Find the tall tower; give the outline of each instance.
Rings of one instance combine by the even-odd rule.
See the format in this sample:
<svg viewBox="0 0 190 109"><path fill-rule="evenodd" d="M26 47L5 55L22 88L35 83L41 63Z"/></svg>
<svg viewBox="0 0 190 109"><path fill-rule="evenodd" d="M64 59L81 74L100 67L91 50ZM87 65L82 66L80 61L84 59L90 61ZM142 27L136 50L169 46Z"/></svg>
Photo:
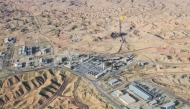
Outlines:
<svg viewBox="0 0 190 109"><path fill-rule="evenodd" d="M104 63L102 63L101 66L101 67L104 71L105 68Z"/></svg>
<svg viewBox="0 0 190 109"><path fill-rule="evenodd" d="M71 67L72 61L72 56L69 56L69 64Z"/></svg>
<svg viewBox="0 0 190 109"><path fill-rule="evenodd" d="M83 58L81 58L81 62L83 62Z"/></svg>

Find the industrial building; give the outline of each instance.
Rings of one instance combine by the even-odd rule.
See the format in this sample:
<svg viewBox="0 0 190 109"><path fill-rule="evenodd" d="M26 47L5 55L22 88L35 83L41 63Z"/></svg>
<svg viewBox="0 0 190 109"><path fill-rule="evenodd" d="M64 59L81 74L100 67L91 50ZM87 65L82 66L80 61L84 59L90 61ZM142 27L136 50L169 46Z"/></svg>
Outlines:
<svg viewBox="0 0 190 109"><path fill-rule="evenodd" d="M0 56L4 56L6 54L4 52L0 52Z"/></svg>
<svg viewBox="0 0 190 109"><path fill-rule="evenodd" d="M33 62L26 62L26 67L31 66L33 66Z"/></svg>
<svg viewBox="0 0 190 109"><path fill-rule="evenodd" d="M35 46L29 47L30 46L26 46L24 45L23 47L19 49L19 54L22 54L22 56L25 56L37 53L39 51L39 47Z"/></svg>
<svg viewBox="0 0 190 109"><path fill-rule="evenodd" d="M171 102L167 103L162 106L161 107L161 108L166 109L174 109L175 107L175 103L174 102Z"/></svg>
<svg viewBox="0 0 190 109"><path fill-rule="evenodd" d="M156 100L152 100L154 101L149 102L149 104L154 105L158 103L158 101Z"/></svg>
<svg viewBox="0 0 190 109"><path fill-rule="evenodd" d="M112 85L118 82L118 79L113 79L108 82L111 86Z"/></svg>
<svg viewBox="0 0 190 109"><path fill-rule="evenodd" d="M119 97L120 101L126 105L128 105L136 102L137 101L128 94L124 94L126 95L123 95Z"/></svg>
<svg viewBox="0 0 190 109"><path fill-rule="evenodd" d="M119 90L115 90L117 91L112 92L113 95L117 97L119 97L123 95L123 92Z"/></svg>
<svg viewBox="0 0 190 109"><path fill-rule="evenodd" d="M121 57L107 57L103 59L104 61L117 60L119 60L123 58Z"/></svg>
<svg viewBox="0 0 190 109"><path fill-rule="evenodd" d="M50 48L44 48L40 49L41 54L46 54L50 52Z"/></svg>
<svg viewBox="0 0 190 109"><path fill-rule="evenodd" d="M16 67L18 67L19 63L17 62L15 62L14 65Z"/></svg>
<svg viewBox="0 0 190 109"><path fill-rule="evenodd" d="M5 44L10 43L14 43L15 41L15 39L10 37L6 38L5 37L4 42Z"/></svg>
<svg viewBox="0 0 190 109"><path fill-rule="evenodd" d="M103 74L104 73L100 73L96 75L95 76L96 79L102 76Z"/></svg>
<svg viewBox="0 0 190 109"><path fill-rule="evenodd" d="M44 48L40 50L41 54L46 54L46 48Z"/></svg>
<svg viewBox="0 0 190 109"><path fill-rule="evenodd" d="M39 47L35 46L32 46L31 49L31 53L34 54L38 52L39 51Z"/></svg>
<svg viewBox="0 0 190 109"><path fill-rule="evenodd" d="M129 90L133 92L138 96L144 100L152 100L153 98L153 94L147 90L143 88L143 87L138 84L134 83L131 83L129 86Z"/></svg>
<svg viewBox="0 0 190 109"><path fill-rule="evenodd" d="M27 51L28 47L24 45L22 48L22 56L27 56L28 52Z"/></svg>
<svg viewBox="0 0 190 109"><path fill-rule="evenodd" d="M15 64L14 62L14 66L18 68L25 67L25 64L27 63L20 63L16 62Z"/></svg>
<svg viewBox="0 0 190 109"><path fill-rule="evenodd" d="M41 58L40 59L40 63L39 61L40 65L44 65L45 63L45 59Z"/></svg>
<svg viewBox="0 0 190 109"><path fill-rule="evenodd" d="M56 62L59 63L63 63L63 61L64 61L68 58L64 57L60 57L60 56L56 58Z"/></svg>

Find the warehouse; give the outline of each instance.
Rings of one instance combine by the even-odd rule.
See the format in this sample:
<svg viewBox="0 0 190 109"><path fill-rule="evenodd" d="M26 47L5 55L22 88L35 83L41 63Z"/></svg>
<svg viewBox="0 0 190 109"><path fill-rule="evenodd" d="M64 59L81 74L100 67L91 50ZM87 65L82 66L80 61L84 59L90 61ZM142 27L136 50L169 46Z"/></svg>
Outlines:
<svg viewBox="0 0 190 109"><path fill-rule="evenodd" d="M42 58L40 58L40 63L39 61L40 65L44 65L45 64L45 60Z"/></svg>
<svg viewBox="0 0 190 109"><path fill-rule="evenodd" d="M165 104L161 107L164 109L174 109L175 105L175 103L174 102L170 102Z"/></svg>
<svg viewBox="0 0 190 109"><path fill-rule="evenodd" d="M104 73L100 73L96 75L95 76L96 79L102 76Z"/></svg>
<svg viewBox="0 0 190 109"><path fill-rule="evenodd" d="M134 92L136 95L140 97L144 100L152 100L153 98L153 97L152 93L151 93L142 87L135 83L131 83L129 86L130 91Z"/></svg>
<svg viewBox="0 0 190 109"><path fill-rule="evenodd" d="M117 91L112 92L112 95L116 96L114 97L119 97L123 95L123 92L119 90L115 90Z"/></svg>
<svg viewBox="0 0 190 109"><path fill-rule="evenodd" d="M28 47L27 46L23 46L22 51L22 56L27 56L27 51Z"/></svg>
<svg viewBox="0 0 190 109"><path fill-rule="evenodd" d="M126 105L132 104L132 103L136 102L136 100L127 94L120 96L119 98L122 102L123 103Z"/></svg>
<svg viewBox="0 0 190 109"><path fill-rule="evenodd" d="M111 86L112 85L118 82L118 79L113 79L108 82Z"/></svg>
<svg viewBox="0 0 190 109"><path fill-rule="evenodd" d="M56 62L59 63L63 63L67 58L66 57L62 57L58 56L56 59Z"/></svg>

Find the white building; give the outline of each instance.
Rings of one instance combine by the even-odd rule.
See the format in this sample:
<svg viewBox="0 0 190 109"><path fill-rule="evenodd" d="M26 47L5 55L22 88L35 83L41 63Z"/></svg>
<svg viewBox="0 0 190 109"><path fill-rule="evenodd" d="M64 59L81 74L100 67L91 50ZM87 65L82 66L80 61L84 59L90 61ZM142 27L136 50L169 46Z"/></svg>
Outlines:
<svg viewBox="0 0 190 109"><path fill-rule="evenodd" d="M149 104L153 105L157 104L157 100L154 100L149 103Z"/></svg>
<svg viewBox="0 0 190 109"><path fill-rule="evenodd" d="M17 62L13 64L15 65L13 66L18 67L19 63Z"/></svg>
<svg viewBox="0 0 190 109"><path fill-rule="evenodd" d="M27 67L31 65L31 62L26 62L26 67Z"/></svg>
<svg viewBox="0 0 190 109"><path fill-rule="evenodd" d="M81 58L80 62L83 62L84 60L85 59Z"/></svg>
<svg viewBox="0 0 190 109"><path fill-rule="evenodd" d="M47 52L47 48L43 48L40 50L41 54L46 54Z"/></svg>
<svg viewBox="0 0 190 109"><path fill-rule="evenodd" d="M4 56L5 55L4 52L0 52L0 56Z"/></svg>
<svg viewBox="0 0 190 109"><path fill-rule="evenodd" d="M16 62L15 64L14 62L14 67L20 68L24 66L22 66L22 63L21 63Z"/></svg>
<svg viewBox="0 0 190 109"><path fill-rule="evenodd" d="M5 44L9 43L9 39L8 41L9 38L5 38L4 41Z"/></svg>
<svg viewBox="0 0 190 109"><path fill-rule="evenodd" d="M45 64L45 60L42 58L40 58L40 62L39 60L40 65L44 65Z"/></svg>
<svg viewBox="0 0 190 109"><path fill-rule="evenodd" d="M9 37L7 38L5 38L4 41L5 44L10 43L14 43L14 40L16 39Z"/></svg>
<svg viewBox="0 0 190 109"><path fill-rule="evenodd" d="M117 90L113 92L114 96L119 97L123 95L123 92L119 90Z"/></svg>
<svg viewBox="0 0 190 109"><path fill-rule="evenodd" d="M126 105L128 105L136 102L136 100L127 94L126 94L124 95L123 95L119 97L120 101Z"/></svg>
<svg viewBox="0 0 190 109"><path fill-rule="evenodd" d="M108 82L111 86L112 85L118 82L118 79L113 79Z"/></svg>
<svg viewBox="0 0 190 109"><path fill-rule="evenodd" d="M56 59L56 62L59 63L63 63L63 61L67 59L66 57L62 57L58 56Z"/></svg>
<svg viewBox="0 0 190 109"><path fill-rule="evenodd" d="M103 75L103 73L100 73L96 75L95 76L96 79Z"/></svg>
<svg viewBox="0 0 190 109"><path fill-rule="evenodd" d="M168 103L167 103L162 106L161 107L165 109L174 109L175 105L175 103L174 102L170 102Z"/></svg>

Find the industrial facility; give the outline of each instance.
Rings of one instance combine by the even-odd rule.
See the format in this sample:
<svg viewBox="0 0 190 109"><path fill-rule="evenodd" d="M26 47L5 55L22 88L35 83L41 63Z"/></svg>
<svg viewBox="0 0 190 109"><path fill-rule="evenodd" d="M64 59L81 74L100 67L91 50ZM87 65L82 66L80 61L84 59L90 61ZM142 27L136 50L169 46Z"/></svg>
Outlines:
<svg viewBox="0 0 190 109"><path fill-rule="evenodd" d="M23 47L19 49L19 54L23 54L21 55L24 56L32 55L38 52L39 51L39 47L35 46L31 46L31 47L24 45Z"/></svg>
<svg viewBox="0 0 190 109"><path fill-rule="evenodd" d="M174 109L175 107L175 103L171 101L172 102L167 103L160 107L163 109Z"/></svg>
<svg viewBox="0 0 190 109"><path fill-rule="evenodd" d="M147 90L140 86L140 85L133 82L133 84L132 82L129 86L129 90L131 91L144 100L152 100L153 98L153 94Z"/></svg>
<svg viewBox="0 0 190 109"><path fill-rule="evenodd" d="M113 85L118 82L118 79L113 79L108 82L109 85Z"/></svg>
<svg viewBox="0 0 190 109"><path fill-rule="evenodd" d="M128 105L136 102L137 101L128 94L124 94L126 95L123 95L119 97L120 101L122 101L122 103L125 103L123 104Z"/></svg>
<svg viewBox="0 0 190 109"><path fill-rule="evenodd" d="M11 44L15 43L15 38L9 37L7 38L5 38L4 41L5 44Z"/></svg>
<svg viewBox="0 0 190 109"><path fill-rule="evenodd" d="M123 92L119 90L115 90L117 91L112 92L112 95L116 97L119 97L123 95Z"/></svg>

